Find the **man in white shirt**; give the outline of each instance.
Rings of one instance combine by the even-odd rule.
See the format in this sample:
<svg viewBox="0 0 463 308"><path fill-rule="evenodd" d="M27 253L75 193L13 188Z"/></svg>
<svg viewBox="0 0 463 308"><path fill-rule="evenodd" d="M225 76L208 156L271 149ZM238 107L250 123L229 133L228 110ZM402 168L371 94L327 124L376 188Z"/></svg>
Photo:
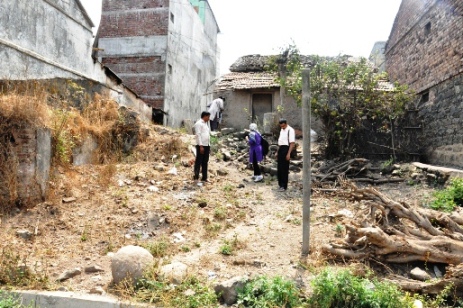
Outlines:
<svg viewBox="0 0 463 308"><path fill-rule="evenodd" d="M224 104L225 98L221 96L220 97L214 100L209 104L207 105L208 109L209 114L210 112L210 117L211 131L215 131L218 130L218 125L220 120L221 114L221 113L224 109Z"/></svg>
<svg viewBox="0 0 463 308"><path fill-rule="evenodd" d="M293 128L288 125L286 119L280 119L279 124L281 129L278 141L279 148L277 154L277 172L279 188L277 189L280 191L287 191L289 172L290 154L294 148L295 142L295 132Z"/></svg>
<svg viewBox="0 0 463 308"><path fill-rule="evenodd" d="M210 114L207 110L201 113L201 118L196 122L194 126L194 130L196 137L196 157L194 167L194 180L198 182L200 171L202 172L201 182L207 182L207 177L208 165L210 150L210 129L208 124L210 116Z"/></svg>

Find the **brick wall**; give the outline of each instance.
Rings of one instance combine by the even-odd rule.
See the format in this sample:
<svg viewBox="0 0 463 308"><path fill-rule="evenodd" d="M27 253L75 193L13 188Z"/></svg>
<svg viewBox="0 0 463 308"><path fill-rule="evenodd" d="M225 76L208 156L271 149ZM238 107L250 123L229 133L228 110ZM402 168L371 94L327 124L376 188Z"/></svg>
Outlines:
<svg viewBox="0 0 463 308"><path fill-rule="evenodd" d="M167 36L169 23L169 0L103 0L102 17L99 32L99 39L122 39L131 41L130 46L113 46L114 50L106 55L102 52L102 63L110 68L122 79L125 85L139 95L142 100L152 107L163 108L164 98L166 64L164 55L157 49L157 43L147 43L146 38ZM142 53L139 46L147 46Z"/></svg>
<svg viewBox="0 0 463 308"><path fill-rule="evenodd" d="M463 8L463 0L418 1L412 0L404 0L395 21L386 49L386 69L392 80L407 84L414 90L419 93L456 75L463 71L463 18L462 14Z"/></svg>
<svg viewBox="0 0 463 308"><path fill-rule="evenodd" d="M167 35L168 29L168 21L169 13L168 9L163 8L135 9L131 10L103 12L100 25L100 38L137 36L152 35ZM130 1L133 2L144 2L142 1Z"/></svg>
<svg viewBox="0 0 463 308"><path fill-rule="evenodd" d="M419 94L416 106L422 129L416 131L416 140L422 140L422 148L425 155L424 160L433 164L458 167L463 167L463 132L461 128L463 124L463 95L463 0L403 0L392 29L386 49L386 69L392 81L408 84L410 88Z"/></svg>

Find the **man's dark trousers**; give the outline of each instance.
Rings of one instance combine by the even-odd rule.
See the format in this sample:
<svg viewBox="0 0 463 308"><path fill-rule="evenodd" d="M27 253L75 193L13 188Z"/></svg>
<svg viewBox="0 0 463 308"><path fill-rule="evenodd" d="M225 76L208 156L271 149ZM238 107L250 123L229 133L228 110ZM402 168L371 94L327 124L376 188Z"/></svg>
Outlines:
<svg viewBox="0 0 463 308"><path fill-rule="evenodd" d="M200 169L202 173L202 177L201 181L206 181L207 179L208 165L210 150L210 146L203 146L204 150L203 154L200 153L200 146L196 144L196 156L194 168L194 180L198 180L199 179Z"/></svg>
<svg viewBox="0 0 463 308"><path fill-rule="evenodd" d="M289 150L289 146L279 146L277 160L277 172L279 188L280 186L286 190L288 185L289 169L289 164L290 166L289 160L285 160Z"/></svg>

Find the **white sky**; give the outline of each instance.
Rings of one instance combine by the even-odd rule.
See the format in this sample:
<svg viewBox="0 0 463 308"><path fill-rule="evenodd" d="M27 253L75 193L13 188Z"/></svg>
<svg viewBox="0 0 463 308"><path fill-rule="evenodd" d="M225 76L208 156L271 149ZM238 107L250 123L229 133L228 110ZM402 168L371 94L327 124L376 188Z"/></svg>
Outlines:
<svg viewBox="0 0 463 308"><path fill-rule="evenodd" d="M294 42L302 54L317 54L325 56L334 56L340 54L345 54L368 57L375 42L387 40L400 4L402 0L208 0L217 20L221 32L218 37L219 46L221 50L221 60L220 66L221 74L227 73L230 66L241 56L253 54L265 55L278 53L282 47ZM101 0L81 0L96 26L99 22L101 11Z"/></svg>

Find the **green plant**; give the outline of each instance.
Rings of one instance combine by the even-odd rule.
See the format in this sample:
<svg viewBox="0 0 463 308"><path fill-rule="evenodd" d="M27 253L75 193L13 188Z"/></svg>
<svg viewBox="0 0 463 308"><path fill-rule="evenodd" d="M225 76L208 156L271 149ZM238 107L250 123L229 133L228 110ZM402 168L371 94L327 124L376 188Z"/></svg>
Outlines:
<svg viewBox="0 0 463 308"><path fill-rule="evenodd" d="M26 308L33 307L32 304L25 306L21 304L21 300L17 296L8 294L6 294L2 291L0 291L0 308Z"/></svg>
<svg viewBox="0 0 463 308"><path fill-rule="evenodd" d="M88 240L89 236L89 234L87 230L87 226L85 226L81 234L81 241L84 242Z"/></svg>
<svg viewBox="0 0 463 308"><path fill-rule="evenodd" d="M430 205L431 209L440 210L444 211L449 212L453 211L456 206L463 206L463 178L454 178L450 181L450 185L443 190L438 191L433 194L434 200Z"/></svg>
<svg viewBox="0 0 463 308"><path fill-rule="evenodd" d="M163 307L198 308L217 307L218 303L217 298L213 289L196 277L190 276L179 285L174 287L170 283L163 281L158 281L149 277L142 278L137 284L134 296L143 302L156 303Z"/></svg>
<svg viewBox="0 0 463 308"><path fill-rule="evenodd" d="M327 156L348 156L354 154L356 149L354 137L356 133L362 129L365 120L369 120L378 128L392 126L393 120L405 113L405 105L414 98L406 86L396 84L392 91L381 90L380 83L388 79L387 73L378 73L372 65L364 58L353 61L349 56L340 56L334 57L311 56L312 67L310 71L310 103L313 114L324 123L327 145L326 152ZM283 48L281 54L274 57L269 66L269 70L280 74L279 82L294 99L300 104L302 100L302 72L304 68L299 51L296 46L290 45ZM386 132L392 132L389 128ZM394 149L394 144L390 145Z"/></svg>
<svg viewBox="0 0 463 308"><path fill-rule="evenodd" d="M43 289L47 288L49 280L46 272L39 271L35 268L28 266L27 252L23 258L17 253L15 247L9 247L7 246L2 249L0 253L0 285L17 286L22 287L26 286L30 288Z"/></svg>
<svg viewBox="0 0 463 308"><path fill-rule="evenodd" d="M285 278L279 277L269 278L265 276L261 276L245 283L244 287L238 290L238 303L239 307L269 307L267 308L276 307L300 307L302 303L299 297L299 291L293 282L283 279Z"/></svg>
<svg viewBox="0 0 463 308"><path fill-rule="evenodd" d="M336 236L338 237L342 236L344 229L342 225L338 224L337 224L335 228Z"/></svg>
<svg viewBox="0 0 463 308"><path fill-rule="evenodd" d="M224 185L223 190L226 192L230 192L234 191L234 189L233 185L230 184L230 183L226 183L228 184Z"/></svg>
<svg viewBox="0 0 463 308"><path fill-rule="evenodd" d="M104 251L105 256L108 253L113 251L114 249L114 245L111 240L111 238L109 235L108 239L108 243Z"/></svg>
<svg viewBox="0 0 463 308"><path fill-rule="evenodd" d="M220 253L224 255L232 255L233 251L233 249L232 245L229 241L225 240L223 244L220 248Z"/></svg>
<svg viewBox="0 0 463 308"><path fill-rule="evenodd" d="M224 240L222 245L219 250L221 254L226 255L232 255L234 251L241 248L245 246L245 243L241 242L238 238L238 236L239 235L235 234L232 240Z"/></svg>
<svg viewBox="0 0 463 308"><path fill-rule="evenodd" d="M166 256L171 245L167 238L163 238L151 243L146 243L142 245L145 249L146 249L155 257L161 257Z"/></svg>
<svg viewBox="0 0 463 308"><path fill-rule="evenodd" d="M214 217L219 220L225 220L223 219L227 218L227 208L223 206L222 206L215 208L214 213Z"/></svg>
<svg viewBox="0 0 463 308"><path fill-rule="evenodd" d="M392 157L388 160L384 161L381 165L381 170L387 169L387 168L391 167L394 162L394 158Z"/></svg>
<svg viewBox="0 0 463 308"><path fill-rule="evenodd" d="M313 293L309 301L310 307L320 308L341 307L348 307L355 308L359 307L368 308L397 308L412 307L413 302L413 298L406 296L406 294L399 290L397 286L391 283L381 282L375 279L371 279L356 277L348 270L343 270L336 272L330 269L325 269L312 281Z"/></svg>
<svg viewBox="0 0 463 308"><path fill-rule="evenodd" d="M191 251L190 247L186 246L182 246L181 249L183 252L190 252Z"/></svg>

